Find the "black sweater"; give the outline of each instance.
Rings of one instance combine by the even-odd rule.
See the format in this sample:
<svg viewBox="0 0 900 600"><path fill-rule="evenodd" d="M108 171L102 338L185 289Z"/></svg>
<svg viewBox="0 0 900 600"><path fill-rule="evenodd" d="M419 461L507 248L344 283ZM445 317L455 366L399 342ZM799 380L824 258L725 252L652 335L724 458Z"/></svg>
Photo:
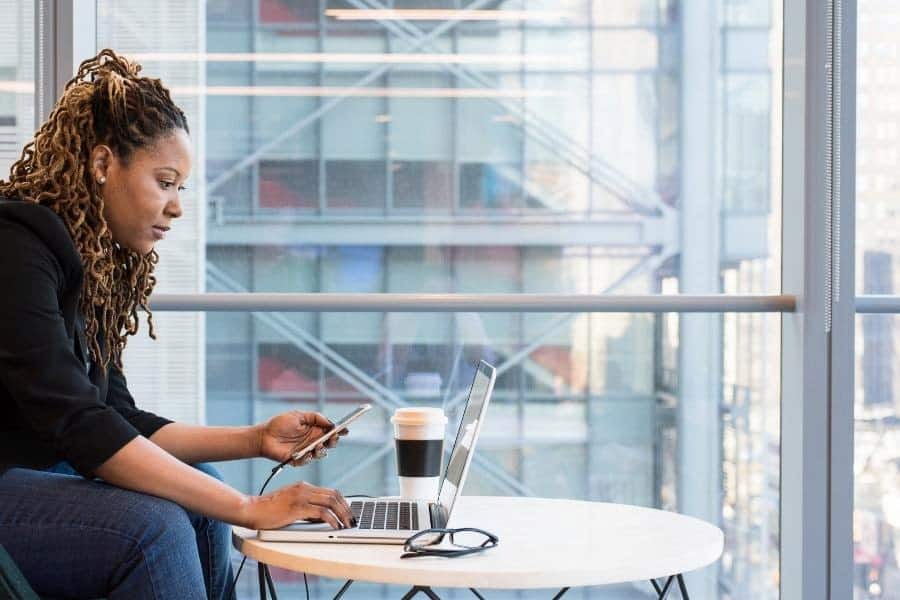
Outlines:
<svg viewBox="0 0 900 600"><path fill-rule="evenodd" d="M50 209L30 202L0 200L0 370L0 473L14 466L42 469L62 460L68 461L82 476L91 477L99 466L132 439L140 435L147 437L171 421L137 409L121 371L111 364L104 375L99 366L89 361L81 322L79 302L84 277L80 257L61 219Z"/></svg>

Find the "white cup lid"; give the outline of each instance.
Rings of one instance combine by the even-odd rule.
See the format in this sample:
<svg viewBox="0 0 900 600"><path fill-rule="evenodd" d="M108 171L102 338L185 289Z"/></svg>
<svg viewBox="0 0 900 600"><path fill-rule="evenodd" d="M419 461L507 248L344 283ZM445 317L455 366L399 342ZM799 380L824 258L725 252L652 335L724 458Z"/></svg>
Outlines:
<svg viewBox="0 0 900 600"><path fill-rule="evenodd" d="M436 424L444 425L449 421L444 414L442 409L434 407L407 407L396 409L390 421L397 425L407 425L416 426Z"/></svg>

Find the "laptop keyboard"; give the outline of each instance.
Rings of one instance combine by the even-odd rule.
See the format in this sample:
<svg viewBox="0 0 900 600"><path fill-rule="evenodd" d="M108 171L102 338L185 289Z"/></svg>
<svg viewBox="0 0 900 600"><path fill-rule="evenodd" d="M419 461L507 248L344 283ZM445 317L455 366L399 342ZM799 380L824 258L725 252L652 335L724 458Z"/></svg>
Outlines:
<svg viewBox="0 0 900 600"><path fill-rule="evenodd" d="M400 501L351 501L350 506L351 510L358 523L357 529L370 530L419 530L419 524L417 506L416 502Z"/></svg>

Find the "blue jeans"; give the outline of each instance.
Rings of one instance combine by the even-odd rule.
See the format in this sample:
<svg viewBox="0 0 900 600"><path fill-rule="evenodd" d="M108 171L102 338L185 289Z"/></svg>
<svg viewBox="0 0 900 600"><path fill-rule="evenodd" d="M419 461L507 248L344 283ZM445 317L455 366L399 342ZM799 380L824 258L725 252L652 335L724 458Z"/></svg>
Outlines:
<svg viewBox="0 0 900 600"><path fill-rule="evenodd" d="M89 480L77 475L67 463L60 463L46 471L15 468L0 475L0 541L38 594L50 597L127 599L222 600L231 586L230 527L223 523L188 511L174 502L116 487L98 480ZM211 465L201 464L195 467L217 478L222 478Z"/></svg>

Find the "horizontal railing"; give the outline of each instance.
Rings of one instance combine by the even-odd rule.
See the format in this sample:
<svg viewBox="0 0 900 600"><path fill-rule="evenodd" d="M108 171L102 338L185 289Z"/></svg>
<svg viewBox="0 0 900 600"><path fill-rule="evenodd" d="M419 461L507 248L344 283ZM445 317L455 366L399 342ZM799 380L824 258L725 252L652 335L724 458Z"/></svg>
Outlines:
<svg viewBox="0 0 900 600"><path fill-rule="evenodd" d="M791 295L583 295L557 294L412 294L390 293L208 293L204 294L158 294L151 298L150 309L164 311L262 311L285 312L542 312L565 313L579 312L640 313L719 313L724 312L747 313L788 313L796 311L796 297Z"/></svg>
<svg viewBox="0 0 900 600"><path fill-rule="evenodd" d="M856 297L856 312L864 314L883 314L900 313L900 296L878 295L865 295Z"/></svg>

